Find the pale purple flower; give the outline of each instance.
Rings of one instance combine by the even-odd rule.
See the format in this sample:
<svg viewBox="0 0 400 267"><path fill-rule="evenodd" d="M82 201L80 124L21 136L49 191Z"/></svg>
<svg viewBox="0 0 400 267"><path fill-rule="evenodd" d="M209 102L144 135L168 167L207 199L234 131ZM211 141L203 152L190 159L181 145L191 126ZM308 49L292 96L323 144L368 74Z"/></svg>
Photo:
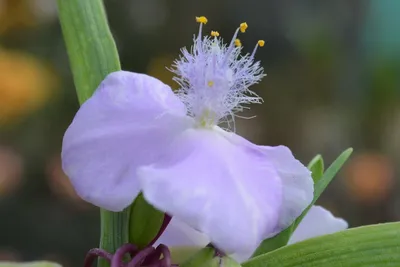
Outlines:
<svg viewBox="0 0 400 267"><path fill-rule="evenodd" d="M253 62L256 48L265 44L261 40L251 55L240 56L241 47L236 38L237 34L246 30L247 24L243 23L236 31L230 44L226 47L215 31L211 37L202 37L202 27L207 21L205 17L199 17L200 30L190 51L182 50L183 56L174 63L173 71L177 74L176 81L182 86L176 94L160 81L147 75L123 71L114 72L106 77L92 97L83 104L64 136L62 155L63 167L80 197L93 204L112 211L121 211L132 203L140 191L145 199L156 208L184 222L191 227L207 235L215 246L227 252L238 252L256 247L263 239L269 237L286 228L307 206L313 198L313 182L309 170L295 159L289 149L283 146L272 147L255 145L232 132L226 131L217 126L221 122L230 122L236 112L241 111L247 103L261 103L261 98L247 88L258 81L264 76L259 62Z"/></svg>
<svg viewBox="0 0 400 267"><path fill-rule="evenodd" d="M312 206L311 208L293 233L288 243L291 244L315 237L330 234L344 230L348 228L348 224L345 220L336 217L329 211L320 206ZM186 247L197 248L199 249L207 245L210 241L208 237L204 234L194 230L186 224L178 219L173 218L164 232L154 245L163 244L176 249ZM248 251L232 255L238 262L243 262L250 258L254 251L253 249Z"/></svg>

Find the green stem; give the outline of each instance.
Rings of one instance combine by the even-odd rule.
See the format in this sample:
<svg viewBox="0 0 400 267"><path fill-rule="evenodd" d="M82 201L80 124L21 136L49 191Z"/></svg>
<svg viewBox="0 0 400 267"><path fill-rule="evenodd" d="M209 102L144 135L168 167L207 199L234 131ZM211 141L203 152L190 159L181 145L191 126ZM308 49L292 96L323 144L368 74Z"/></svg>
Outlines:
<svg viewBox="0 0 400 267"><path fill-rule="evenodd" d="M117 49L109 28L102 0L57 0L60 22L69 58L78 97L80 104L83 104L93 93L103 79L110 73L121 69ZM105 210L101 210L101 228L100 247L112 253L120 246L128 241L128 232L129 208L126 211L113 213ZM98 267L106 267L109 265L104 261L99 261Z"/></svg>
<svg viewBox="0 0 400 267"><path fill-rule="evenodd" d="M130 207L121 212L112 212L102 209L100 210L101 220L101 228L100 247L110 252L115 252L123 243L128 243L129 235L129 219ZM110 265L104 260L100 259L98 262L98 267L105 267Z"/></svg>

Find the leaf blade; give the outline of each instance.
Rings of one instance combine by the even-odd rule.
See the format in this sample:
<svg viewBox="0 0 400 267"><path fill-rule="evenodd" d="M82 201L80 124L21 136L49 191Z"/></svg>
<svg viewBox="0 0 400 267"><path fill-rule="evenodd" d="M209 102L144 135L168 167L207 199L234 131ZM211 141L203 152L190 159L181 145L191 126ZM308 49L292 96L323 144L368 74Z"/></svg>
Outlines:
<svg viewBox="0 0 400 267"><path fill-rule="evenodd" d="M142 194L139 194L132 205L130 206L129 233L129 242L137 246L142 249L149 245L150 242L155 238L159 231L164 220L165 215L161 211L157 210L152 206L146 202Z"/></svg>
<svg viewBox="0 0 400 267"><path fill-rule="evenodd" d="M322 156L318 154L318 155L313 158L308 165L308 169L312 172L312 177L315 185L322 177L324 173L324 162Z"/></svg>
<svg viewBox="0 0 400 267"><path fill-rule="evenodd" d="M79 0L57 0L60 21L65 43L66 45L75 84L80 104L87 100L93 93L103 79L110 73L121 69L118 54L115 43L110 31L102 0L87 0L83 1Z"/></svg>
<svg viewBox="0 0 400 267"><path fill-rule="evenodd" d="M332 163L323 175L321 175L321 169L323 172L324 164L321 156L318 155L312 159L308 165L309 168L316 168L316 174L314 174L313 179L315 182L314 193L314 197L312 202L295 221L293 224L274 237L264 240L252 255L252 258L274 250L279 248L285 246L288 242L292 233L294 232L298 225L325 189L335 176L340 169L350 156L353 150L351 147L340 154L336 160Z"/></svg>
<svg viewBox="0 0 400 267"><path fill-rule="evenodd" d="M330 267L337 267L350 266L355 267L374 266L378 267L383 266L400 266L400 222L392 223L374 225L355 228L324 236L314 238L278 249L263 255L254 258L242 264L245 267L256 267L273 266L292 267L296 266L309 267L315 267L319 266Z"/></svg>
<svg viewBox="0 0 400 267"><path fill-rule="evenodd" d="M114 40L111 34L102 0L57 0L58 13L62 31L67 50L79 102L82 105L93 93L103 79L110 73L121 69L118 54ZM126 222L129 215L129 209L119 212L112 212L102 209L100 210L101 224L100 248L113 253L117 248L128 241L128 225ZM105 267L110 265L106 261L100 259L98 263L98 267Z"/></svg>
<svg viewBox="0 0 400 267"><path fill-rule="evenodd" d="M353 148L348 148L339 155L336 159L328 168L323 175L314 186L314 197L312 202L308 207L295 221L293 231L297 228L298 225L307 213L309 210L315 203L318 199L322 193L340 170L345 163L353 152Z"/></svg>

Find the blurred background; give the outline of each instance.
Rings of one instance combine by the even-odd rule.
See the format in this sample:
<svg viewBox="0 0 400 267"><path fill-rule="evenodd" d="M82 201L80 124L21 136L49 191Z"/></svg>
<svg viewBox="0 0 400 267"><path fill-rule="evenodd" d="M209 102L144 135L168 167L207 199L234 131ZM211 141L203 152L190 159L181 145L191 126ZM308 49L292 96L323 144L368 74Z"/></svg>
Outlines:
<svg viewBox="0 0 400 267"><path fill-rule="evenodd" d="M180 47L191 45L192 36L199 28L193 17L204 14L209 20L204 31L218 30L225 39L229 40L239 23L246 21L249 26L247 33L240 36L245 52L251 51L259 38L267 41L257 54L268 75L254 90L264 98L265 104L252 107L246 116L258 115L253 120L237 120L237 132L254 142L267 145L286 144L305 165L318 153L322 154L327 166L345 149L351 146L356 152L318 202L347 221L351 227L374 223L400 220L399 170L400 152L400 26L400 1L396 0L345 0L329 1L307 0L302 1L278 0L205 0L201 1L175 0L107 0L106 5L110 23L120 53L123 69L153 75L175 88L171 74L166 69L178 55ZM0 260L26 260L45 259L58 261L65 266L80 266L87 250L98 245L100 227L98 209L79 200L60 166L60 151L63 134L79 107L58 20L55 0L0 0Z"/></svg>

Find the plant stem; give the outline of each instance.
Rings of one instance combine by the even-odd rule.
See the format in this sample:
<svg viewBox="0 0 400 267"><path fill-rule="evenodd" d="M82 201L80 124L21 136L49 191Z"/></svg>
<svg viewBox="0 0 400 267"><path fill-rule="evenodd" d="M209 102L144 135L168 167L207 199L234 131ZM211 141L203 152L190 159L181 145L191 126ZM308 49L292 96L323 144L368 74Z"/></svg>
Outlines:
<svg viewBox="0 0 400 267"><path fill-rule="evenodd" d="M118 54L115 43L110 31L102 0L57 0L60 22L68 54L76 90L80 104L83 104L93 93L103 79L110 73L121 69ZM114 253L117 248L128 241L128 230L129 208L122 212L111 212L102 209L100 213L101 219L101 225L100 248L105 250L110 253ZM98 267L108 267L109 265L106 260L99 260Z"/></svg>

